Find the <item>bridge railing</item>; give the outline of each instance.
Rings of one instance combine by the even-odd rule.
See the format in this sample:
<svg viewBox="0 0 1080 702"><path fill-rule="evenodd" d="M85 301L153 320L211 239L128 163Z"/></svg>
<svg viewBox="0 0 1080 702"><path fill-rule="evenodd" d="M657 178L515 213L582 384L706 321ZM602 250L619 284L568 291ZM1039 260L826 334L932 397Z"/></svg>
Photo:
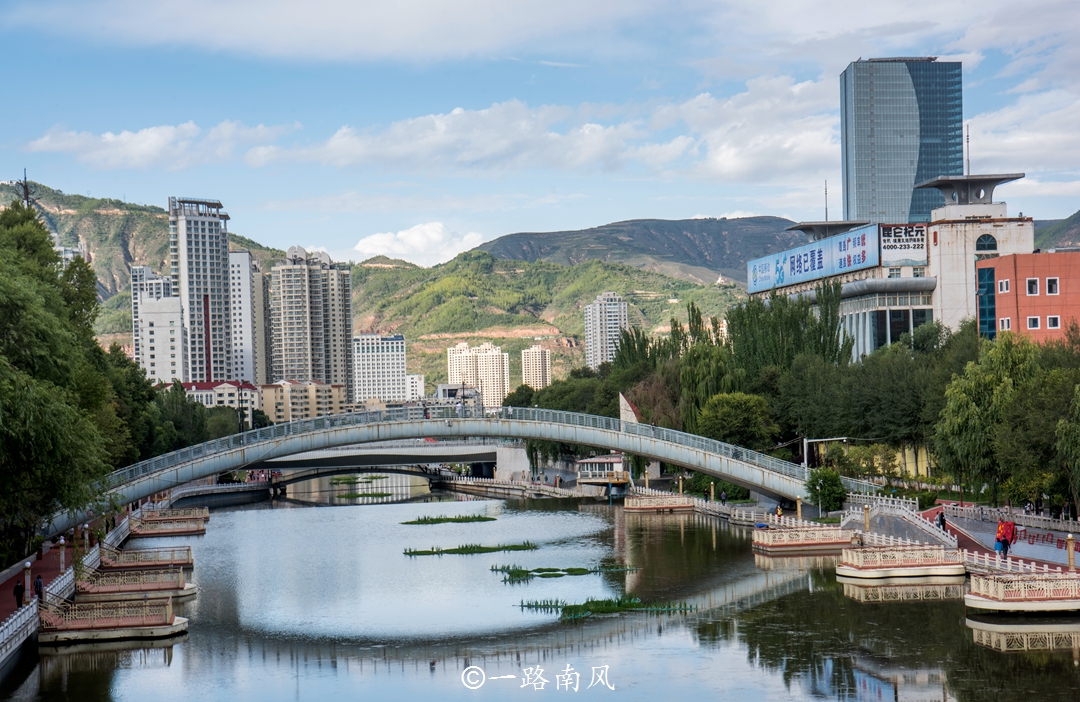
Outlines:
<svg viewBox="0 0 1080 702"><path fill-rule="evenodd" d="M0 663L6 663L8 658L29 638L38 630L38 599L34 597L30 605L21 607L3 621L0 625Z"/></svg>
<svg viewBox="0 0 1080 702"><path fill-rule="evenodd" d="M1000 602L1024 601L1080 600L1080 577L1075 573L1050 573L1016 576L1009 574L992 574L988 575L972 573L971 577L970 590L971 594Z"/></svg>
<svg viewBox="0 0 1080 702"><path fill-rule="evenodd" d="M1080 522L1073 520L1052 519L1035 515L1027 515L1012 512L1005 508L995 508L983 506L962 507L944 504L943 509L946 517L973 519L972 520L996 522L999 518L1007 521L1011 521L1024 526L1046 530L1073 533L1080 533Z"/></svg>
<svg viewBox="0 0 1080 702"><path fill-rule="evenodd" d="M373 424L410 421L451 421L455 419L502 419L591 428L643 436L751 464L805 482L807 471L802 466L751 450L691 434L645 424L625 422L614 418L570 412L533 408L501 408L491 413L469 408L438 408L410 407L368 412L348 413L273 425L210 441L149 459L112 472L105 479L105 489L113 489L145 476L197 459L282 438L335 428ZM848 490L855 492L872 493L879 488L872 483L844 477L843 481Z"/></svg>
<svg viewBox="0 0 1080 702"><path fill-rule="evenodd" d="M918 512L918 504L917 500L904 498L888 497L883 495L858 493L848 493L847 498L848 503L854 505L864 505L868 504L872 506L877 505L886 506L914 512Z"/></svg>

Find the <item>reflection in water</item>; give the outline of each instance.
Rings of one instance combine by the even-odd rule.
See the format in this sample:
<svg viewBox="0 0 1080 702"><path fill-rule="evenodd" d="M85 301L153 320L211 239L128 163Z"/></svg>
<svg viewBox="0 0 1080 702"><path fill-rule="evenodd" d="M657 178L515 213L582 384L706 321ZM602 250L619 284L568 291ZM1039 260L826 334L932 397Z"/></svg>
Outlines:
<svg viewBox="0 0 1080 702"><path fill-rule="evenodd" d="M1032 651L1071 651L1074 665L1080 665L1080 618L1073 617L1065 618L1056 617L1032 618L1009 616L999 617L983 615L968 617L965 621L966 626L971 629L975 643L997 651L1010 653Z"/></svg>
<svg viewBox="0 0 1080 702"><path fill-rule="evenodd" d="M520 679L493 679L540 665L554 694L554 675L568 665L583 673L582 693L593 666L609 665L616 699L666 700L679 697L736 700L1010 700L1035 696L1042 702L1080 698L1080 681L1071 649L1024 650L1008 656L971 638L962 603L926 596L853 600L846 585L837 581L829 560L754 557L749 530L693 515L624 514L618 507L572 501L459 501L313 509L291 501L215 512L206 537L161 542L193 544L200 596L184 608L191 621L187 640L161 650L50 655L8 683L0 695L25 701L178 701L367 699L504 699L519 692ZM519 610L519 600L556 598L574 602L626 593L648 600L687 601L698 608L688 615L629 614L560 623L556 616ZM619 565L637 570L507 584L489 566L505 562L529 568ZM517 542L528 539L542 545L537 551L423 558L405 558L403 548ZM399 524L421 515L479 513L497 517L494 522L413 526ZM482 666L490 679L480 690L465 690L459 675L470 664ZM949 583L925 583L921 587L958 587Z"/></svg>
<svg viewBox="0 0 1080 702"><path fill-rule="evenodd" d="M837 576L836 580L842 584L845 596L862 603L886 603L890 602L963 600L966 590L966 576L937 576L914 578L894 578L868 579Z"/></svg>

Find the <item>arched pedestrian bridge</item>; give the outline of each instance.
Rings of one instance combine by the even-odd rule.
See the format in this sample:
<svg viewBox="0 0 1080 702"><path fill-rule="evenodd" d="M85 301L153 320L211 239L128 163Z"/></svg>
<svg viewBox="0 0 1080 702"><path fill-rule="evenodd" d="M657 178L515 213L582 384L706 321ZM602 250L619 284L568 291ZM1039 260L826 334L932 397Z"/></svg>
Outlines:
<svg viewBox="0 0 1080 702"><path fill-rule="evenodd" d="M372 412L345 414L274 425L189 447L125 467L108 475L104 489L129 502L193 481L276 458L347 445L418 438L455 438L477 437L544 440L614 450L692 469L757 491L791 499L805 496L806 470L801 466L747 449L682 432L594 415L530 408L501 408L493 414L464 409L414 407ZM64 531L82 519L84 515L60 514L46 530L49 535ZM857 492L876 492L874 484L845 478L846 489Z"/></svg>

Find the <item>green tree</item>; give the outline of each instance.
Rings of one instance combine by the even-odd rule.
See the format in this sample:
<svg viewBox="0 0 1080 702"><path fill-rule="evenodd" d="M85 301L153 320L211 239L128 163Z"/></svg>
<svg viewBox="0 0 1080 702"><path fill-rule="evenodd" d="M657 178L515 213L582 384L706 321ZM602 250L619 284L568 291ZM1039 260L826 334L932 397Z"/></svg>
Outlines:
<svg viewBox="0 0 1080 702"><path fill-rule="evenodd" d="M239 420L237 410L229 406L217 406L207 410L206 426L208 438L211 440L239 433Z"/></svg>
<svg viewBox="0 0 1080 702"><path fill-rule="evenodd" d="M960 480L968 476L991 486L996 504L998 488L1007 477L995 454L992 438L1017 390L1038 373L1035 346L1027 339L1005 332L993 342L985 342L977 362L969 363L962 375L955 378L945 390L946 403L936 430L935 445L942 465Z"/></svg>
<svg viewBox="0 0 1080 702"><path fill-rule="evenodd" d="M699 434L710 438L759 451L771 449L778 429L772 418L772 414L767 401L762 397L739 392L714 395L702 408L698 423Z"/></svg>
<svg viewBox="0 0 1080 702"><path fill-rule="evenodd" d="M512 407L530 407L533 403L534 389L528 385L522 384L512 392L506 396L503 401L503 406Z"/></svg>
<svg viewBox="0 0 1080 702"><path fill-rule="evenodd" d="M823 511L828 512L841 509L846 498L847 492L843 484L840 473L830 468L824 467L809 471L806 485L807 493L811 503L815 505L820 504Z"/></svg>
<svg viewBox="0 0 1080 702"><path fill-rule="evenodd" d="M1077 514L1080 509L1080 385L1077 385L1073 394L1069 414L1058 422L1055 433L1056 442L1055 447L1062 462L1064 482L1072 500L1074 508L1073 514Z"/></svg>

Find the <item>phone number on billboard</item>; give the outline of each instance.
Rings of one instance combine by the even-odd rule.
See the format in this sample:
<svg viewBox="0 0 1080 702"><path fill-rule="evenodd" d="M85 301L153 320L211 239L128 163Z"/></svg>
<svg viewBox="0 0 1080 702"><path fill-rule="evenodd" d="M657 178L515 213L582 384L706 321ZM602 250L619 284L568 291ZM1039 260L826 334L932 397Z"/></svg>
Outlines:
<svg viewBox="0 0 1080 702"><path fill-rule="evenodd" d="M882 245L882 249L887 250L894 250L917 249L922 249L925 247L920 243L914 243L910 244L888 244Z"/></svg>

